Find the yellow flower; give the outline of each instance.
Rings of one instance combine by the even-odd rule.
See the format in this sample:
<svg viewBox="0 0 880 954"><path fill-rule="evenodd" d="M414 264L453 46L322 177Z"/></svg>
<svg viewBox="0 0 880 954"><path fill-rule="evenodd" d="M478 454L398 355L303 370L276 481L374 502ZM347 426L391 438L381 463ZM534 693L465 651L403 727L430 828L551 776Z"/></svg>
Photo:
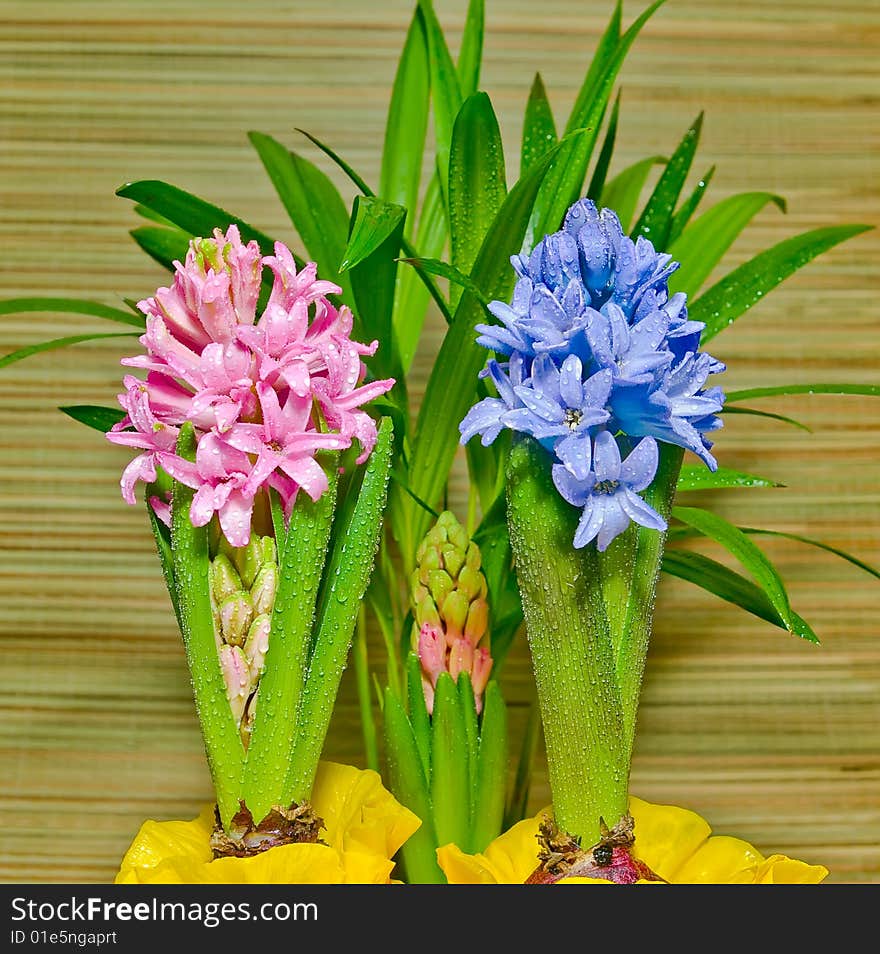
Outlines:
<svg viewBox="0 0 880 954"><path fill-rule="evenodd" d="M674 806L653 804L631 797L630 812L634 818L636 839L633 854L669 883L762 884L816 884L828 876L828 870L820 865L810 865L776 853L765 859L751 844L733 837L712 835L709 824L694 812ZM545 811L532 818L522 821L493 841L482 854L468 855L452 844L438 848L438 860L450 884L492 884L523 883L538 865L538 844L536 839L540 819ZM611 884L608 880L570 877L559 884Z"/></svg>
<svg viewBox="0 0 880 954"><path fill-rule="evenodd" d="M187 883L263 883L321 884L326 883L388 883L395 852L420 825L418 817L397 802L383 786L377 773L331 762L321 762L310 801L316 813L323 818L326 828L320 835L327 844L294 844L279 846L248 858L228 857L214 860L209 842L213 824L213 806L206 806L193 821L145 822L123 858L115 883Z"/></svg>

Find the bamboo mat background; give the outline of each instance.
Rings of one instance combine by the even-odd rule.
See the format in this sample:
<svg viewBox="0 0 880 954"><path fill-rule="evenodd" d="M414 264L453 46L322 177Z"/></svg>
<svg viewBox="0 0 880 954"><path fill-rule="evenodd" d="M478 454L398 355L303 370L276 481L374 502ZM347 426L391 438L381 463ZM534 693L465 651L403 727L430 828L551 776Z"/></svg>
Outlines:
<svg viewBox="0 0 880 954"><path fill-rule="evenodd" d="M202 194L284 239L291 229L244 134L262 129L317 158L292 129L301 125L332 144L373 182L377 179L388 92L413 2L219 0L186 6L170 0L6 0L0 8L0 295L79 295L109 302L149 294L165 277L126 237L136 218L113 190L125 180L156 176ZM121 503L116 482L128 455L54 410L62 403L112 403L122 374L116 360L131 347L98 342L28 360L0 374L0 585L3 674L0 880L13 881L107 881L142 819L191 817L211 793L181 650L143 512ZM640 723L632 790L646 798L686 805L705 814L716 830L832 868L833 881L880 880L880 651L877 639L880 584L848 564L791 542L764 541L790 586L793 603L823 637L822 648L811 647L671 578L663 579ZM726 259L729 266L799 230L846 222L880 223L877 116L880 9L872 0L671 0L639 38L622 75L624 98L616 169L642 155L669 152L700 108L708 111L697 172L719 164L709 202L737 191L767 189L787 196L790 212L764 211ZM778 478L788 489L727 492L712 502L741 523L814 535L880 565L880 401L855 397L816 396L765 402L762 407L803 418L816 433L736 417L719 437L722 463ZM877 309L879 236L875 232L839 247L787 282L711 348L730 365L727 388L797 381L880 381ZM515 173L522 111L534 71L541 69L559 118L565 118L611 0L490 0L483 86L493 96ZM44 338L103 329L98 319L47 314L2 319L1 353ZM352 681L348 673L325 754L357 763L362 755ZM522 730L531 677L523 640L503 673L516 742ZM419 394L442 331L435 315L417 360L414 391ZM455 48L466 2L437 0ZM536 809L548 799L543 767L532 799ZM318 156L348 197L349 186ZM459 473L452 500L463 499Z"/></svg>

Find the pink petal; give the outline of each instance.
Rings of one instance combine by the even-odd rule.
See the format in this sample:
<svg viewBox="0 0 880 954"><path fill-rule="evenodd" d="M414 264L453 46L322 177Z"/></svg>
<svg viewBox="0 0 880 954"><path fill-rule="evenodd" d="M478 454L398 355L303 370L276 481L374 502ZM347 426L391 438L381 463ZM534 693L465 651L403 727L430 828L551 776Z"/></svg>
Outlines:
<svg viewBox="0 0 880 954"><path fill-rule="evenodd" d="M219 509L219 516L221 527L229 543L235 547L242 547L247 545L250 539L251 522L253 507L253 497L247 497L239 491L233 491L224 506Z"/></svg>

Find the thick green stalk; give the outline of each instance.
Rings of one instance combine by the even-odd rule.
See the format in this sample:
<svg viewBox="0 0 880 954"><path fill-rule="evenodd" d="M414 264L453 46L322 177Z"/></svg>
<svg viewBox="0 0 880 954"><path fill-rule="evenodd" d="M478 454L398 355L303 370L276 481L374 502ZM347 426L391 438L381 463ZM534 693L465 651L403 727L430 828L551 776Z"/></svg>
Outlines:
<svg viewBox="0 0 880 954"><path fill-rule="evenodd" d="M261 677L255 721L247 758L243 797L255 819L261 820L274 805L290 805L283 797L293 749L298 713L301 705L317 599L335 507L337 480L337 457L334 452L327 467L329 488L315 503L302 494L293 509L283 553L279 551L279 583L274 606L265 670Z"/></svg>
<svg viewBox="0 0 880 954"><path fill-rule="evenodd" d="M176 599L175 603L184 641L196 706L222 821L227 826L237 810L244 754L244 750L227 697L215 638L209 588L210 559L207 527L193 527L189 514L194 491L175 481L172 496L171 552ZM188 423L182 427L177 445L177 453L186 460L194 460L196 443L192 425Z"/></svg>
<svg viewBox="0 0 880 954"><path fill-rule="evenodd" d="M657 583L661 567L666 534L640 527L630 527L634 532L635 544L623 552L625 563L617 565L617 573L626 575L629 596L622 614L623 623L619 641L615 642L617 654L617 679L622 704L627 761L631 759L634 740L640 692L652 627ZM659 443L660 455L657 473L653 482L643 495L646 502L668 521L684 452L673 445ZM613 545L603 554L606 558L612 553Z"/></svg>
<svg viewBox="0 0 880 954"><path fill-rule="evenodd" d="M614 658L595 547L575 550L572 545L579 512L561 499L552 482L550 455L532 438L515 439L507 471L508 521L542 715L555 815L560 827L589 845L600 838L600 817L611 827L626 813L629 760Z"/></svg>
<svg viewBox="0 0 880 954"><path fill-rule="evenodd" d="M359 610L370 579L381 533L393 447L393 429L389 418L382 418L376 444L366 467L355 505L344 516L336 529L333 550L326 571L317 616L317 628L300 706L296 716L293 751L283 792L284 803L305 801L309 797L347 658ZM289 534L290 545L295 545L295 535Z"/></svg>

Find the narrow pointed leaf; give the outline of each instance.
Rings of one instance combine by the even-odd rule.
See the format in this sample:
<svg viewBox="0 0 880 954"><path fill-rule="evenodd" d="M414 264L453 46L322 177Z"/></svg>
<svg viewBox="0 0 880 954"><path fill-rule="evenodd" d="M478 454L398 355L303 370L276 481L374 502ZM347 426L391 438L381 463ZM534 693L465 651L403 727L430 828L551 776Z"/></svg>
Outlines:
<svg viewBox="0 0 880 954"><path fill-rule="evenodd" d="M598 44L571 111L565 129L566 135L583 126L583 119L589 113L591 103L596 94L596 87L614 57L621 40L622 18L622 1L617 0L609 22Z"/></svg>
<svg viewBox="0 0 880 954"><path fill-rule="evenodd" d="M806 536L779 531L769 530L759 528L741 527L742 531L747 534L762 535L786 538L812 546L833 554L868 573L876 578L880 579L880 571L869 564L843 550L825 543Z"/></svg>
<svg viewBox="0 0 880 954"><path fill-rule="evenodd" d="M450 153L448 201L452 266L465 274L470 273L483 240L507 194L503 150L498 122L488 96L480 91L463 102L454 125ZM461 287L454 287L450 292L450 304L454 309L461 296Z"/></svg>
<svg viewBox="0 0 880 954"><path fill-rule="evenodd" d="M449 157L454 123L462 102L462 96L457 74L446 40L433 7L431 0L417 0L425 22L431 77L431 92L435 129L435 149L442 196L448 196Z"/></svg>
<svg viewBox="0 0 880 954"><path fill-rule="evenodd" d="M691 166L699 140L704 115L700 113L669 160L632 232L633 239L642 236L650 240L656 249L661 250L666 248L672 224L673 213Z"/></svg>
<svg viewBox="0 0 880 954"><path fill-rule="evenodd" d="M472 851L483 852L491 841L499 836L503 826L508 770L507 720L506 707L497 682L493 680L488 684L484 697L484 708L482 714L472 832L471 837Z"/></svg>
<svg viewBox="0 0 880 954"><path fill-rule="evenodd" d="M523 737L510 798L506 805L503 824L504 830L526 818L535 761L541 737L541 724L539 708L535 700L529 706L527 723Z"/></svg>
<svg viewBox="0 0 880 954"><path fill-rule="evenodd" d="M369 583L381 534L393 445L393 430L389 418L383 418L379 426L377 443L364 469L363 478L355 503L342 526L334 530L334 542L328 563L316 620L316 632L301 704L298 711L295 745L284 794L286 801L301 801L309 796L347 657L359 608Z"/></svg>
<svg viewBox="0 0 880 954"><path fill-rule="evenodd" d="M540 73L536 73L526 107L522 136L520 171L521 177L528 173L541 158L558 143L558 138L551 106Z"/></svg>
<svg viewBox="0 0 880 954"><path fill-rule="evenodd" d="M356 199L350 233L344 249L340 267L343 271L355 267L375 252L402 224L406 211L403 207L372 197L363 196Z"/></svg>
<svg viewBox="0 0 880 954"><path fill-rule="evenodd" d="M757 213L771 203L777 206L782 212L786 212L786 202L780 196L765 192L751 192L732 196L719 202L686 227L683 232L672 241L668 251L681 266L669 279L670 293L684 291L690 298L695 295L729 248Z"/></svg>
<svg viewBox="0 0 880 954"><path fill-rule="evenodd" d="M410 25L395 77L385 132L380 179L379 195L388 202L405 207L408 212L406 235L410 234L415 221L422 170L422 162L427 128L430 87L430 76L427 43L422 14L417 8Z"/></svg>
<svg viewBox="0 0 880 954"><path fill-rule="evenodd" d="M169 219L147 206L138 203L134 205L133 210L136 214L147 220L157 223L167 228L177 228L177 226Z"/></svg>
<svg viewBox="0 0 880 954"><path fill-rule="evenodd" d="M125 184L116 190L116 194L146 206L161 214L181 229L195 236L210 237L215 229L226 230L231 223L239 228L242 242L257 241L264 254L273 254L274 239L223 209L175 186L158 180L140 180Z"/></svg>
<svg viewBox="0 0 880 954"><path fill-rule="evenodd" d="M141 249L155 261L171 272L175 271L174 261L184 262L193 235L178 228L167 228L155 226L141 226L130 231L130 235Z"/></svg>
<svg viewBox="0 0 880 954"><path fill-rule="evenodd" d="M666 244L667 249L679 237L693 216L701 202L714 176L716 169L714 164L698 182L690 195L675 213L672 219L669 235Z"/></svg>
<svg viewBox="0 0 880 954"><path fill-rule="evenodd" d="M414 258L405 258L400 261L410 266L417 270L421 270L429 274L444 278L470 292L485 306L489 303L482 291L470 277L448 263L436 259ZM447 323L453 319L449 310L449 306L444 302L444 311L447 316Z"/></svg>
<svg viewBox="0 0 880 954"><path fill-rule="evenodd" d="M470 676L463 672L458 675L457 684L459 704L467 745L467 763L469 798L468 813L469 820L468 843L467 850L474 851L472 836L475 817L477 786L479 746L479 732L475 698Z"/></svg>
<svg viewBox="0 0 880 954"><path fill-rule="evenodd" d="M664 555L662 568L664 572L690 582L715 595L780 628L818 645L819 639L806 621L795 612L791 611L791 626L786 624L762 589L746 578L718 562L701 554L677 549L667 549Z"/></svg>
<svg viewBox="0 0 880 954"><path fill-rule="evenodd" d="M624 232L628 231L641 193L654 166L664 164L667 160L662 156L652 156L637 162L626 168L605 185L599 203L600 207L610 208L617 214Z"/></svg>
<svg viewBox="0 0 880 954"><path fill-rule="evenodd" d="M301 493L292 511L283 549L278 551L279 577L264 673L261 678L260 695L247 757L243 796L255 819L261 818L276 804L281 804L290 764L302 702L312 633L315 627L316 606L336 502L338 461L336 453L328 454L323 465L328 478L328 489L315 503Z"/></svg>
<svg viewBox="0 0 880 954"><path fill-rule="evenodd" d="M470 0L462 36L461 47L456 70L462 97L466 98L476 92L479 86L483 50L485 17L484 0Z"/></svg>
<svg viewBox="0 0 880 954"><path fill-rule="evenodd" d="M782 415L750 408L741 407L734 405L726 406L721 411L725 414L741 414L761 417L778 421L791 425L812 434L812 429L806 425L792 418Z"/></svg>
<svg viewBox="0 0 880 954"><path fill-rule="evenodd" d="M112 427L125 417L125 412L118 408L84 405L76 405L72 406L62 406L58 409L75 420L89 427L104 433L110 431Z"/></svg>
<svg viewBox="0 0 880 954"><path fill-rule="evenodd" d="M730 273L699 298L689 310L689 318L706 323L701 342L706 342L731 324L789 276L820 254L848 239L869 230L872 226L860 225L846 225L817 229L788 239L761 253Z"/></svg>
<svg viewBox="0 0 880 954"><path fill-rule="evenodd" d="M171 543L178 611L195 700L222 821L227 826L237 810L244 750L227 697L216 644L209 588L210 562L207 527L193 527L189 514L194 491L176 481L173 485ZM176 452L185 460L195 460L196 437L191 423L187 422L181 427Z"/></svg>
<svg viewBox="0 0 880 954"><path fill-rule="evenodd" d="M436 860L437 838L434 827L430 793L411 726L398 697L386 688L383 712L386 760L390 786L393 793L400 802L416 814L422 824L401 848L408 884L446 883L446 879Z"/></svg>
<svg viewBox="0 0 880 954"><path fill-rule="evenodd" d="M468 776L468 745L456 685L449 674L444 672L440 674L437 682L432 720L432 753L433 767L431 783L431 798L438 845L454 843L466 851L469 839L469 808L470 794Z"/></svg>
<svg viewBox="0 0 880 954"><path fill-rule="evenodd" d="M665 0L656 0L634 22L606 54L604 46L611 33L606 33L565 129L569 134L578 129L585 129L585 134L576 140L569 140L565 148L557 154L553 167L542 185L522 246L528 250L544 235L559 228L567 210L581 195L593 147L598 137L598 132L616 77L633 42L644 25Z"/></svg>
<svg viewBox="0 0 880 954"><path fill-rule="evenodd" d="M802 394L819 394L880 396L880 385L839 383L817 383L815 384L790 384L786 385L745 389L730 392L725 395L727 403L756 398Z"/></svg>
<svg viewBox="0 0 880 954"><path fill-rule="evenodd" d="M295 126L295 130L303 135L330 158L346 175L364 195L371 196L375 195L375 193L358 173L329 146L307 131Z"/></svg>
<svg viewBox="0 0 880 954"><path fill-rule="evenodd" d="M677 491L706 490L739 487L756 488L781 487L785 485L771 480L731 469L720 467L714 472L708 470L705 466L684 464L681 468L677 486Z"/></svg>
<svg viewBox="0 0 880 954"><path fill-rule="evenodd" d="M272 137L252 130L248 135L291 221L303 242L310 259L317 263L321 279L341 284L344 298L349 298L350 287L348 277L340 274L339 266L347 242L349 217L344 203L336 187L326 174L310 161L288 149Z"/></svg>
<svg viewBox="0 0 880 954"><path fill-rule="evenodd" d="M40 312L51 312L87 315L101 318L141 328L145 327L145 319L143 315L133 313L92 301L53 297L28 297L0 300L0 315Z"/></svg>
<svg viewBox="0 0 880 954"><path fill-rule="evenodd" d="M28 346L17 350L0 358L0 369L36 354L65 347L72 345L89 341L104 339L137 337L138 333L99 333L85 334L65 337L51 340Z"/></svg>
<svg viewBox="0 0 880 954"><path fill-rule="evenodd" d="M749 572L764 592L788 629L794 633L794 625L788 596L783 582L778 572L769 559L742 531L716 514L699 508L676 506L671 510L674 517L725 547Z"/></svg>
<svg viewBox="0 0 880 954"><path fill-rule="evenodd" d="M614 148L619 117L620 95L618 92L612 111L606 131L605 137L586 195L595 202L599 201L604 187Z"/></svg>
<svg viewBox="0 0 880 954"><path fill-rule="evenodd" d="M430 718L427 710L419 658L415 652L410 652L407 657L407 695L409 719L420 758L425 777L430 786L431 774L431 727Z"/></svg>

